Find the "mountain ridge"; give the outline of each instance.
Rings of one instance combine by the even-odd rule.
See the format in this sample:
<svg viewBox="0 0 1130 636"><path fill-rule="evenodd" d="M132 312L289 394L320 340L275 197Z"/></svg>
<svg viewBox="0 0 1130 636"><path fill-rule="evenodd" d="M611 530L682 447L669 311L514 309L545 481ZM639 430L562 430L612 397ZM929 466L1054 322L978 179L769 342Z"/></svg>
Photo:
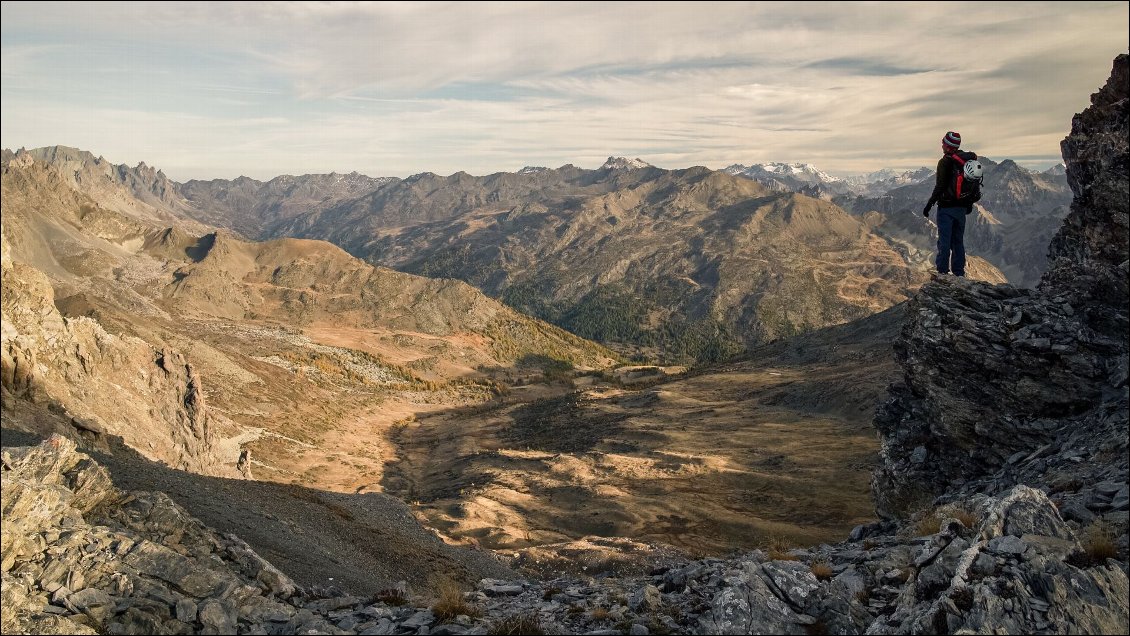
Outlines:
<svg viewBox="0 0 1130 636"><path fill-rule="evenodd" d="M890 306L924 281L921 256L910 259L895 240L888 248L869 238L873 225L843 218L836 208L810 203L787 190L774 192L750 180L699 167L670 171L620 157L612 157L598 170L562 168L474 177L462 172L445 177L423 172L403 180L329 175L278 178L265 184L252 180L192 182L179 188L189 205L207 211L188 215L261 239L287 236L328 240L355 255L408 272L461 279L525 312L619 348L625 355L666 356L672 360L721 359L757 342L863 315ZM762 200L775 220L740 222L742 201ZM802 291L820 311L790 312L779 307L785 295ZM972 274L1000 281L992 267L974 257ZM795 219L807 229L790 238L780 234L794 221L791 209L807 210ZM743 262L755 280L745 282L737 261ZM796 249L787 255L775 243L782 239ZM828 278L846 278L829 287Z"/></svg>

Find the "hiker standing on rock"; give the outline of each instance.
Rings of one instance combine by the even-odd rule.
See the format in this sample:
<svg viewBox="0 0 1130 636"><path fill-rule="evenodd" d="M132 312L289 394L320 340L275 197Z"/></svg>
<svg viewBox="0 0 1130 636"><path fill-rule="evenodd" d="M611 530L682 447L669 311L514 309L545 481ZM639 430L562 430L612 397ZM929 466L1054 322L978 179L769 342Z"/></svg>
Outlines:
<svg viewBox="0 0 1130 636"><path fill-rule="evenodd" d="M936 185L922 213L928 219L930 210L937 202L938 252L935 262L937 271L942 274L952 273L957 276L965 276L966 257L963 239L967 216L972 212L973 204L981 198L981 187L983 168L975 153L960 151L961 134L949 130L942 140L943 157L938 161Z"/></svg>

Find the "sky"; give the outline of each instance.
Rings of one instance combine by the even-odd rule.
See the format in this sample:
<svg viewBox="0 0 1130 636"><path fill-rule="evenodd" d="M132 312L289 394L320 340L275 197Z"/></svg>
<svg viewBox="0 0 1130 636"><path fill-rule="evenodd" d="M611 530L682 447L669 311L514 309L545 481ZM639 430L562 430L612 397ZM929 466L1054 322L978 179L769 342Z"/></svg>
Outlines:
<svg viewBox="0 0 1130 636"><path fill-rule="evenodd" d="M60 145L78 147L117 163L148 163L177 181L355 171L372 176L406 176L421 172L487 174L530 166L597 168L609 156L637 157L662 168L779 162L810 163L836 176L935 165L946 130L961 132L966 150L1040 170L1060 162L1059 142L1069 133L1072 117L1108 79L1114 57L1130 48L1130 2L788 3L415 3L63 3L3 2L1 21L0 145L10 149Z"/></svg>

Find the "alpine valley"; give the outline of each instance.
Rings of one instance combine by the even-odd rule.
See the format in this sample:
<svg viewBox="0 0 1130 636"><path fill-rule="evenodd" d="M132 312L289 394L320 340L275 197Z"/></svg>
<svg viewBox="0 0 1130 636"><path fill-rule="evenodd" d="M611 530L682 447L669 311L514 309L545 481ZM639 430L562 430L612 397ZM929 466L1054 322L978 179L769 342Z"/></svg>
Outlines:
<svg viewBox="0 0 1130 636"><path fill-rule="evenodd" d="M1065 129L1064 170L1030 172L1009 159L986 159L986 195L969 218L969 279L931 275L935 227L920 214L934 182L932 168L836 179L805 163L663 170L638 159L612 157L597 169L527 167L513 173L369 177L355 172L177 183L153 167L118 165L87 151L61 146L3 151L2 172L2 589L3 633L496 634L531 633L1126 633L1130 629L1128 387L1130 57L1120 55L1109 80Z"/></svg>

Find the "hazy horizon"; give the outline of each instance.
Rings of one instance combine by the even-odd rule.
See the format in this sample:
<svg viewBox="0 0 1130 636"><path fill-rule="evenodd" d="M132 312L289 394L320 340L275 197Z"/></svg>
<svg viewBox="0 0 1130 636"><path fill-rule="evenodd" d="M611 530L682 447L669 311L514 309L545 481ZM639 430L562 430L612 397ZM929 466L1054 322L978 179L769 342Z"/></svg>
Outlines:
<svg viewBox="0 0 1130 636"><path fill-rule="evenodd" d="M1060 162L1059 144L1130 39L1130 3L1005 3L997 5L870 3L727 3L708 5L625 3L298 3L205 4L28 3L2 4L3 71L0 145L12 149L61 145L79 148L131 166L143 161L178 181L354 171L372 176L512 172L529 165L597 167L609 156L630 156L667 169L771 162L807 163L836 176L934 165L945 130L961 131L969 150L1041 171Z"/></svg>
<svg viewBox="0 0 1130 636"><path fill-rule="evenodd" d="M537 168L560 169L571 165L578 168L592 170L600 168L606 160L617 158L631 158L620 156L610 156L598 165L587 166L572 164L563 164L559 166L539 166L527 165L509 170L500 170L491 172L473 173L463 170L447 173L439 173L429 170L402 175L370 174L357 170L337 170L294 173L281 173L261 178L252 177L242 174L231 177L196 177L182 180L166 175L175 181L182 182L194 180L205 181L244 178L250 178L265 182L278 177L333 174L346 175L353 173L372 178L389 177L406 178L423 174L436 174L442 177L450 176L460 172L467 173L474 177L483 177L502 172L515 173L525 168ZM166 172L161 166L144 160L132 164L128 162L117 161L93 150L60 144L44 146L13 148L1 147L5 150L16 152L22 149L28 151L53 147L65 147L80 151L87 152L112 164L134 166L142 163L153 169ZM862 176L883 170L881 169L867 172L834 174L828 170L822 172L840 178ZM1037 167L1017 163L1030 170L1041 172L1045 171L1056 165L1063 166L1063 161L1059 160L1044 167ZM683 166L659 167L666 170L679 170L695 167L702 164ZM985 159L998 162L1010 159L1009 157L991 157L980 155ZM704 166L714 170L722 170L732 164L725 166ZM933 165L923 165L906 171L922 168L933 168ZM785 162L758 162L764 164ZM813 165L817 170L821 167Z"/></svg>

